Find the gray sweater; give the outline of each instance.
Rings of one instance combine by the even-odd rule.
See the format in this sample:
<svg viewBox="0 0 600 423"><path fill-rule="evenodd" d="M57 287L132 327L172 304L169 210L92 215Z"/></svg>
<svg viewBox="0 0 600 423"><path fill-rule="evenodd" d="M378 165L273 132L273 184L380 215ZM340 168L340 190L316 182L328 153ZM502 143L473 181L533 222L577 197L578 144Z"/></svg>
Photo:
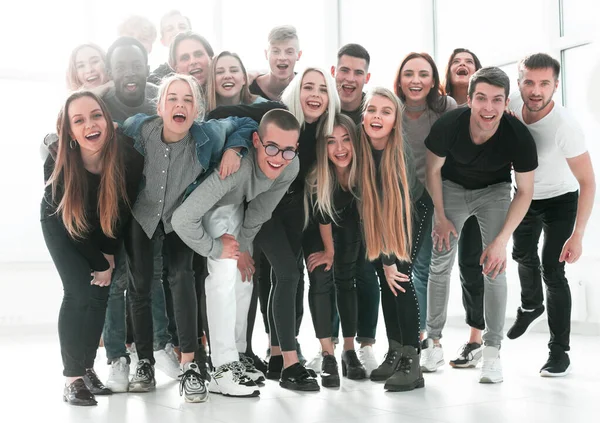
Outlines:
<svg viewBox="0 0 600 423"><path fill-rule="evenodd" d="M204 215L214 208L234 204L241 204L245 201L249 202L238 238L240 252L247 251L262 225L271 218L272 213L299 172L299 162L296 157L282 172L278 178L274 180L268 179L257 164L255 150L251 147L249 152L241 161L240 170L221 181L217 171L208 176L192 193L174 213L171 222L174 230L187 245L200 255L215 258L221 257L223 245L220 239L213 239L204 229L202 220Z"/></svg>

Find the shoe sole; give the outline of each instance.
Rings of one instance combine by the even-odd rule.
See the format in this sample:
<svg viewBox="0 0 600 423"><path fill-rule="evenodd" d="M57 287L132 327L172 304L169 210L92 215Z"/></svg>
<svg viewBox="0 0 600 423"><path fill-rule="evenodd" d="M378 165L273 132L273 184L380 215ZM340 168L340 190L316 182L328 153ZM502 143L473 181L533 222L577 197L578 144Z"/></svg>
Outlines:
<svg viewBox="0 0 600 423"><path fill-rule="evenodd" d="M114 393L124 393L128 392L129 388L129 384L125 385L107 385L108 388Z"/></svg>
<svg viewBox="0 0 600 423"><path fill-rule="evenodd" d="M336 388L340 387L340 379L339 375L337 376L321 377L321 384L323 387L330 388Z"/></svg>
<svg viewBox="0 0 600 423"><path fill-rule="evenodd" d="M189 397L184 395L184 401L187 403L202 403L207 401L208 399L208 394L203 397Z"/></svg>
<svg viewBox="0 0 600 423"><path fill-rule="evenodd" d="M541 370L540 372L540 376L543 377L551 378L556 377L563 377L569 374L571 370L571 366L569 364L569 366L564 372L558 373L552 373L546 370Z"/></svg>
<svg viewBox="0 0 600 423"><path fill-rule="evenodd" d="M129 388L129 392L136 393L144 393L153 391L156 387L155 385L147 387L142 386L138 385L133 385L133 387L130 383Z"/></svg>
<svg viewBox="0 0 600 423"><path fill-rule="evenodd" d="M424 383L424 379L420 377L415 383L408 385L399 386L389 385L387 383L384 385L384 389L390 392L404 392L409 391L420 388L424 388L425 384Z"/></svg>
<svg viewBox="0 0 600 423"><path fill-rule="evenodd" d="M499 383L503 382L503 378L497 379L492 379L488 377L483 377L479 379L479 383L486 384L492 384Z"/></svg>
<svg viewBox="0 0 600 423"><path fill-rule="evenodd" d="M431 373L435 372L441 367L445 364L444 360L438 361L440 362L435 363L435 367L431 368L429 368L425 366L420 366L422 371L426 373Z"/></svg>
<svg viewBox="0 0 600 423"><path fill-rule="evenodd" d="M87 401L83 402L73 401L69 401L63 394L63 401L71 405L78 406L93 406L97 405L97 401L89 402Z"/></svg>
<svg viewBox="0 0 600 423"><path fill-rule="evenodd" d="M279 386L285 389L287 389L297 391L309 392L313 392L320 391L320 388L318 384L314 385L297 385L297 384L285 381L280 381Z"/></svg>
<svg viewBox="0 0 600 423"><path fill-rule="evenodd" d="M239 395L241 394L227 393L222 392L218 391L210 390L208 391L212 394L217 394L228 397L241 398L250 398L259 397L260 395L260 391L258 390L253 391L251 394Z"/></svg>
<svg viewBox="0 0 600 423"><path fill-rule="evenodd" d="M449 363L450 366L454 368L460 368L458 369L465 368L473 368L477 367L477 366L481 360L480 358L479 360L468 362L470 363L462 364L456 364L455 362L451 361Z"/></svg>
<svg viewBox="0 0 600 423"><path fill-rule="evenodd" d="M267 371L266 376L267 379L272 380L279 380L281 376L281 372L273 372Z"/></svg>
<svg viewBox="0 0 600 423"><path fill-rule="evenodd" d="M531 331L536 324L540 322L540 320L544 315L547 311L545 309L543 312L530 323L526 329L521 335L510 337L507 331L507 338L511 340L514 340L526 335Z"/></svg>

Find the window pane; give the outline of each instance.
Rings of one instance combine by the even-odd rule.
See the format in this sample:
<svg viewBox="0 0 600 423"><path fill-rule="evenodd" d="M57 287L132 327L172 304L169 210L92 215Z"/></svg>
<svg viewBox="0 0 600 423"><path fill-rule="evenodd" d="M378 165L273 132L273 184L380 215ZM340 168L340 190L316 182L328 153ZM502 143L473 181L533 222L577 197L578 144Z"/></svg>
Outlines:
<svg viewBox="0 0 600 423"><path fill-rule="evenodd" d="M595 16L595 13L589 13L597 8L597 1L593 0L562 0L563 26L563 36L581 36L585 37L590 36L593 30L593 20Z"/></svg>

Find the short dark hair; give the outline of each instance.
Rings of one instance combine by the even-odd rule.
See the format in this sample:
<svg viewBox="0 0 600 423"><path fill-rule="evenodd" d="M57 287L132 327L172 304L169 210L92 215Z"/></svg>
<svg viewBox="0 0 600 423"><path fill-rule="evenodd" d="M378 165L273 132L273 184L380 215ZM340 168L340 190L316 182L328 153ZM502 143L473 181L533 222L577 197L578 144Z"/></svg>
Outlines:
<svg viewBox="0 0 600 423"><path fill-rule="evenodd" d="M493 86L503 88L505 92L505 97L508 98L510 91L510 80L508 76L504 71L497 67L483 67L470 77L468 89L468 95L472 99L477 83L487 83Z"/></svg>
<svg viewBox="0 0 600 423"><path fill-rule="evenodd" d="M169 64L174 70L177 59L176 53L179 43L185 40L190 39L195 40L202 44L208 55L212 59L214 56L214 51L212 47L206 38L196 33L191 31L183 32L177 34L173 40L170 47L169 56Z"/></svg>
<svg viewBox="0 0 600 423"><path fill-rule="evenodd" d="M450 68L455 57L460 53L465 53L470 54L473 59L475 66L475 70L477 71L482 68L482 64L476 54L466 48L456 48L450 56L446 67L444 88L447 95L452 96L453 94L453 87L450 74L451 72Z"/></svg>
<svg viewBox="0 0 600 423"><path fill-rule="evenodd" d="M531 70L538 69L543 69L552 68L555 80L558 80L560 74L560 70L561 66L558 60L555 59L549 55L544 53L537 53L528 56L521 60L518 67L519 73L519 77L520 79L524 68Z"/></svg>
<svg viewBox="0 0 600 423"><path fill-rule="evenodd" d="M146 66L148 63L148 53L143 45L136 39L132 37L126 36L118 37L108 49L106 55L106 68L110 70L111 68L111 61L112 55L115 50L120 47L133 46L138 47L141 51L143 55Z"/></svg>
<svg viewBox="0 0 600 423"><path fill-rule="evenodd" d="M295 116L290 112L284 109L278 109L273 109L264 114L260 122L258 130L259 134L262 138L266 129L269 124L274 124L279 128L286 131L295 131L300 132L300 126Z"/></svg>
<svg viewBox="0 0 600 423"><path fill-rule="evenodd" d="M370 56L367 50L363 46L354 43L350 43L345 45L339 49L337 56L339 61L343 55L345 55L357 58L364 59L367 63L367 70L370 64Z"/></svg>

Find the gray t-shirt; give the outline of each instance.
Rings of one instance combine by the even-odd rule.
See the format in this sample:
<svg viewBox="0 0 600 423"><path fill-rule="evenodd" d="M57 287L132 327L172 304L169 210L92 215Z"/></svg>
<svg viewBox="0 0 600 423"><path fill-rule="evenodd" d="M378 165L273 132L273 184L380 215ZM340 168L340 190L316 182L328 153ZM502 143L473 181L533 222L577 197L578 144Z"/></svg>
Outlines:
<svg viewBox="0 0 600 423"><path fill-rule="evenodd" d="M403 128L404 142L410 146L413 161L417 176L421 183L425 185L426 165L426 156L427 148L424 142L428 135L432 126L442 114L457 107L455 99L446 96L447 101L445 110L441 113L437 113L428 108L424 111L418 119L409 119L403 112Z"/></svg>
<svg viewBox="0 0 600 423"><path fill-rule="evenodd" d="M148 115L157 115L156 102L158 94L158 87L150 83L146 83L144 102L139 106L135 107L131 107L125 104L118 99L114 87L110 88L102 98L111 114L113 121L123 123L128 118L140 113Z"/></svg>
<svg viewBox="0 0 600 423"><path fill-rule="evenodd" d="M222 252L223 245L220 239L213 239L207 232L203 226L203 216L214 208L234 204L242 204L245 200L248 204L238 239L240 252L247 251L262 225L271 218L272 213L299 172L299 161L296 157L283 170L277 179L273 180L267 178L256 162L255 150L251 147L248 153L241 161L240 170L221 181L217 171L208 176L192 193L174 213L172 219L173 228L183 241L197 253L207 257L219 258Z"/></svg>

